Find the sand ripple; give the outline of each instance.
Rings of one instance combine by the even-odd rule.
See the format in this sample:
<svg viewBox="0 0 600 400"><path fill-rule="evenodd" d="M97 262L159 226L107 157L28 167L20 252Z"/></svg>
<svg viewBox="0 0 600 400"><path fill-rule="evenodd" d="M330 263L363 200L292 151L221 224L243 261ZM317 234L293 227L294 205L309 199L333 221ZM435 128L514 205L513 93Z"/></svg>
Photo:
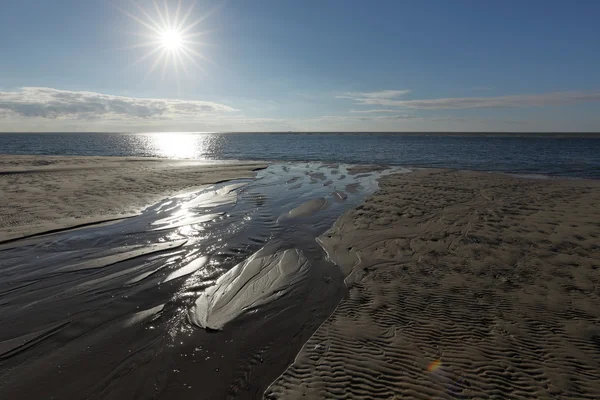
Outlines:
<svg viewBox="0 0 600 400"><path fill-rule="evenodd" d="M600 185L596 182L545 182L466 172L425 171L382 179L380 192L341 219L322 239L330 257L348 274L349 293L331 317L311 336L291 366L267 389L266 398L415 398L420 399L493 398L527 399L534 398L600 398L600 278L596 269L600 265L599 224Z"/></svg>

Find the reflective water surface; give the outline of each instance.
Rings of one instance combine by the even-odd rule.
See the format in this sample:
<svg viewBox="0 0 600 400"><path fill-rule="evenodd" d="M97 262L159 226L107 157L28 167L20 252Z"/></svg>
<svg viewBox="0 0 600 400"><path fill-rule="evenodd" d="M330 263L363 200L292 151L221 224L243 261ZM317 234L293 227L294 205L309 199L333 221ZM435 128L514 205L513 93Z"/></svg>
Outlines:
<svg viewBox="0 0 600 400"><path fill-rule="evenodd" d="M0 154L92 155L97 156L144 156L209 160L232 160L315 161L349 163L386 164L410 167L434 167L531 174L544 174L557 176L600 179L600 137L557 137L523 136L517 133L503 136L492 136L485 134L466 136L451 136L431 134L401 135L382 133L191 133L164 132L131 134L115 133L90 134L84 133L0 134Z"/></svg>
<svg viewBox="0 0 600 400"><path fill-rule="evenodd" d="M256 179L225 182L196 192L170 198L146 209L141 215L111 223L0 244L0 320L4 326L0 333L0 398L176 398L189 395L195 398L256 397L290 363L303 343L335 307L345 292L341 270L327 261L315 238L327 230L344 211L358 204L377 188L377 177L401 168L355 174L349 166L314 163L279 163L259 172Z"/></svg>

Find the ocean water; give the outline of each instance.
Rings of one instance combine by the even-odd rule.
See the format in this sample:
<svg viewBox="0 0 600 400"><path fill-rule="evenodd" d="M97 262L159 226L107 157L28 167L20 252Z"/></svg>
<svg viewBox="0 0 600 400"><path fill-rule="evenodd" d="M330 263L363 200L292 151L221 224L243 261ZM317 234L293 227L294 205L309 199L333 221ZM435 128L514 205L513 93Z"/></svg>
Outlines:
<svg viewBox="0 0 600 400"><path fill-rule="evenodd" d="M567 177L600 179L600 138L575 138L528 136L491 136L405 135L378 133L169 133L92 133L0 134L0 154L86 155L105 156L138 156L216 160L271 160L385 164L409 167L435 167Z"/></svg>

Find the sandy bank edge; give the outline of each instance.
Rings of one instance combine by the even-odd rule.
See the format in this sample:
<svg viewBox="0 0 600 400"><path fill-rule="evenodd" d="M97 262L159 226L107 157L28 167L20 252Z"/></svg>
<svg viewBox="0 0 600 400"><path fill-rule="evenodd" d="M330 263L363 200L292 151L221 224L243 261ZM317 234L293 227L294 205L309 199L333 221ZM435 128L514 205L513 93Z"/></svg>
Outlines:
<svg viewBox="0 0 600 400"><path fill-rule="evenodd" d="M235 179L253 178L257 170L265 168L269 164L260 162L238 162L230 163L148 158L116 157L39 156L0 155L0 196L3 200L0 206L0 243L41 234L134 216L147 207L163 199L185 192L199 190L207 185Z"/></svg>

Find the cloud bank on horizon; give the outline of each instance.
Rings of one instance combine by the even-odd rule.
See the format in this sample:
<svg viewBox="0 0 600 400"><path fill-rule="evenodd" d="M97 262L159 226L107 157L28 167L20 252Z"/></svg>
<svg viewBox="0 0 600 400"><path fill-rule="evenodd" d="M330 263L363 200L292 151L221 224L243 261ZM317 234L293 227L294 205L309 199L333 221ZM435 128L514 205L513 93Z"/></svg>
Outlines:
<svg viewBox="0 0 600 400"><path fill-rule="evenodd" d="M349 99L360 105L383 106L413 109L455 109L533 107L556 106L590 102L600 102L600 91L586 92L559 92L540 94L528 94L487 97L443 98L416 100L399 100L398 98L410 93L410 90L385 90L385 91L361 93L348 93L336 97L340 99ZM369 110L364 112L388 112L391 110Z"/></svg>
<svg viewBox="0 0 600 400"><path fill-rule="evenodd" d="M4 111L6 116L15 116L27 118L68 119L96 119L103 118L109 120L136 119L163 119L193 117L201 115L236 111L235 109L226 105L211 102L170 99L153 99L119 96L83 91L71 91L40 87L24 87L15 91L7 92L0 91L0 111Z"/></svg>
<svg viewBox="0 0 600 400"><path fill-rule="evenodd" d="M228 105L210 101L130 97L84 91L63 90L44 87L23 87L9 91L0 91L0 121L6 122L4 131L28 131L30 126L35 130L78 130L93 131L110 130L121 131L178 130L225 131L256 131L319 130L326 131L363 130L402 131L410 123L410 129L415 130L422 123L440 124L441 128L451 126L459 130L464 129L466 123L473 122L480 130L483 124L492 122L523 129L529 125L527 121L502 120L446 115L420 115L409 113L418 110L441 110L448 109L556 107L574 104L600 102L600 92L562 92L501 96L453 98L415 99L402 99L411 93L409 89L366 92L349 92L339 95L332 95L334 99L350 101L353 108L365 106L378 106L389 107L384 109L348 109L339 115L325 115L301 119L293 119L247 116L241 110ZM9 129L18 125L22 129Z"/></svg>

